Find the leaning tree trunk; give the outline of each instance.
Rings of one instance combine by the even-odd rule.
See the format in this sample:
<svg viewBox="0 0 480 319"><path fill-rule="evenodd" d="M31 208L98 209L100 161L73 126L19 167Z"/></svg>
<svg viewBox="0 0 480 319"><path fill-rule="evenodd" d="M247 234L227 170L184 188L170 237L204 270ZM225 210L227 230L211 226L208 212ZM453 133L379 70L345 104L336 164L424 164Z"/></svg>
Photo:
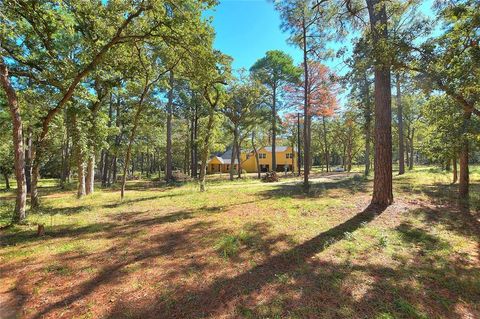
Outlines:
<svg viewBox="0 0 480 319"><path fill-rule="evenodd" d="M8 74L8 70L2 58L0 56L0 83L6 95L13 126L12 134L13 138L14 154L14 163L15 175L17 183L16 202L13 220L15 222L23 222L26 217L25 206L26 208L26 191L25 168L25 155L23 141L23 133L22 122L18 100L15 90L11 84Z"/></svg>
<svg viewBox="0 0 480 319"><path fill-rule="evenodd" d="M374 187L373 191L372 204L385 205L389 205L393 202L392 167L392 145L391 122L391 84L390 63L378 51L375 55L374 75L375 81L375 147L374 170ZM387 40L388 36L387 26L388 20L385 5L378 0L367 0L367 4L372 32L373 46L378 49L383 42Z"/></svg>
<svg viewBox="0 0 480 319"><path fill-rule="evenodd" d="M400 75L398 72L396 75L396 97L397 111L398 133L398 147L399 175L405 174L405 152L404 148L403 117L403 108L401 96L401 90Z"/></svg>

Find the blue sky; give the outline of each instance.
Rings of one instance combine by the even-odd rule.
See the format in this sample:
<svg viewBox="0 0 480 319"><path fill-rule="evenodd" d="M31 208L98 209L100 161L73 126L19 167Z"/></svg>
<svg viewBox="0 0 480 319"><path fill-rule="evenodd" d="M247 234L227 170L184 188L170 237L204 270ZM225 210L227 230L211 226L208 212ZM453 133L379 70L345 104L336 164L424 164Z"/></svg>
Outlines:
<svg viewBox="0 0 480 319"><path fill-rule="evenodd" d="M297 64L301 61L301 52L297 49L291 46L287 45L286 40L288 36L280 31L280 18L278 13L274 10L273 3L263 0L220 0L220 4L218 5L213 13L214 20L213 25L216 31L215 47L234 58L234 68L244 68L249 69L257 59L262 58L267 51L278 49L291 54Z"/></svg>
<svg viewBox="0 0 480 319"><path fill-rule="evenodd" d="M216 31L215 47L225 53L234 57L234 69L243 68L249 69L257 59L263 57L266 51L278 49L289 53L294 59L297 64L302 61L302 54L300 50L292 46L287 44L288 35L280 31L280 18L278 12L274 11L274 6L272 2L265 0L220 0L220 2L212 14L214 18L213 25ZM430 10L433 0L424 0L420 11L427 14L431 14ZM343 67L339 61L330 61L325 63L338 72L342 73L340 69Z"/></svg>

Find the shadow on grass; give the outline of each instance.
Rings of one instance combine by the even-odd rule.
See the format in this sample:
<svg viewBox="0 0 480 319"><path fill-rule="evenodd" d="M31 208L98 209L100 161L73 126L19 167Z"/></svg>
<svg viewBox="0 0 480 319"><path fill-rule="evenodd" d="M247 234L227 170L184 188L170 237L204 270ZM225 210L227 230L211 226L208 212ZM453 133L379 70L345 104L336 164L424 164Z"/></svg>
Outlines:
<svg viewBox="0 0 480 319"><path fill-rule="evenodd" d="M320 182L311 182L308 194L304 192L303 186L301 182L293 183L273 184L272 188L268 190L260 192L261 195L267 198L284 197L318 197L330 190L345 190L352 194L355 194L359 192L366 192L367 190L368 180L359 175L355 175L345 178L336 178L332 181Z"/></svg>

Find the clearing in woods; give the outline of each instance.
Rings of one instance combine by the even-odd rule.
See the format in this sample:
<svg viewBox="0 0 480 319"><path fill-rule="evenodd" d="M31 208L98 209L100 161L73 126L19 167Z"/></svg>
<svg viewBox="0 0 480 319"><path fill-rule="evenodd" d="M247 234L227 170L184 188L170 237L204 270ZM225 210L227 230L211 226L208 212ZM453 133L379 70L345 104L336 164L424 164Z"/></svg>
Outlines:
<svg viewBox="0 0 480 319"><path fill-rule="evenodd" d="M16 314L24 318L160 318L208 318L480 318L479 206L479 169L472 171L472 196L469 207L455 199L456 186L449 185L450 175L433 168L422 167L394 179L395 203L386 209L369 206L371 182L354 173L314 174L310 196L302 195L299 179L284 178L278 183L263 183L253 179L234 181L210 180L207 193L199 193L197 184L187 183L170 186L149 181L133 181L128 184L125 201L119 202L119 191L103 190L78 201L71 190L60 190L52 180L41 181L42 209L29 215L27 225L4 227L0 232L0 318L13 318ZM2 226L11 219L14 193L1 193ZM45 236L36 237L37 223L45 223Z"/></svg>

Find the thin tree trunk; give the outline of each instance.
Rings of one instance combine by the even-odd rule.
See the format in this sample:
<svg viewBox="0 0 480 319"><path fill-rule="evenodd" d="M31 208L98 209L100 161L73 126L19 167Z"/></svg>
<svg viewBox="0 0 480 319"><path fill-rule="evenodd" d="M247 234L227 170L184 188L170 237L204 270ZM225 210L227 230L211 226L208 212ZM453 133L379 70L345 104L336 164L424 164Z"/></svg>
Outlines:
<svg viewBox="0 0 480 319"><path fill-rule="evenodd" d="M374 172L374 187L373 191L372 204L385 205L389 205L393 203L392 176L392 145L391 122L391 83L390 64L377 53L374 69L375 87L375 149ZM367 0L371 28L372 32L373 46L378 49L380 43L388 38L387 24L388 20L385 5L377 0Z"/></svg>
<svg viewBox="0 0 480 319"><path fill-rule="evenodd" d="M86 186L86 193L87 195L92 194L94 193L94 189L95 169L95 152L92 152L94 153L90 155L88 159L87 166Z"/></svg>
<svg viewBox="0 0 480 319"><path fill-rule="evenodd" d="M26 208L26 191L25 168L25 155L23 141L23 135L22 122L18 100L15 90L11 84L8 73L7 67L4 63L3 59L0 56L0 83L6 95L13 126L12 134L14 150L14 163L15 175L17 183L16 201L13 222L23 222L26 217L25 206Z"/></svg>
<svg viewBox="0 0 480 319"><path fill-rule="evenodd" d="M459 197L463 199L468 198L469 194L469 150L468 141L465 139L462 143L459 159L460 168L459 183Z"/></svg>
<svg viewBox="0 0 480 319"><path fill-rule="evenodd" d="M85 178L85 167L83 159L82 159L80 155L77 159L77 176L78 180L77 185L77 198L81 198L86 195Z"/></svg>
<svg viewBox="0 0 480 319"><path fill-rule="evenodd" d="M232 182L234 178L235 164L234 164L236 156L237 150L237 140L238 138L237 129L235 126L234 131L234 136L232 145L232 149L230 162L229 173L229 178Z"/></svg>
<svg viewBox="0 0 480 319"><path fill-rule="evenodd" d="M297 164L298 168L297 175L300 176L301 174L301 134L300 117L300 113L297 113L297 155Z"/></svg>
<svg viewBox="0 0 480 319"><path fill-rule="evenodd" d="M409 170L413 170L414 160L414 140L415 128L412 128L410 143L410 155Z"/></svg>
<svg viewBox="0 0 480 319"><path fill-rule="evenodd" d="M32 155L32 171L31 182L30 203L31 209L35 209L39 207L40 205L40 201L38 195L38 191L39 169L39 159L37 154L36 151L37 146L33 144Z"/></svg>
<svg viewBox="0 0 480 319"><path fill-rule="evenodd" d="M400 75L398 72L396 75L396 97L397 111L398 133L398 149L399 155L398 153L399 169L399 175L403 175L405 172L405 155L404 144L403 111L403 104L402 106Z"/></svg>
<svg viewBox="0 0 480 319"><path fill-rule="evenodd" d="M327 136L327 132L325 116L322 116L323 137L324 147L324 158L326 167L326 171L329 172L330 170L329 165L330 159L328 143Z"/></svg>
<svg viewBox="0 0 480 319"><path fill-rule="evenodd" d="M304 186L304 191L307 192L309 191L309 182L310 160L310 146L309 129L310 125L309 120L309 79L308 68L307 45L307 29L306 24L305 17L303 17L302 22L303 56L304 85Z"/></svg>
<svg viewBox="0 0 480 319"><path fill-rule="evenodd" d="M10 190L10 187L9 176L5 171L3 174L5 181L5 190Z"/></svg>
<svg viewBox="0 0 480 319"><path fill-rule="evenodd" d="M276 106L276 97L277 89L275 84L273 87L273 89L272 118L272 166L271 170L276 172L276 165L277 167L276 160L276 117L277 113Z"/></svg>
<svg viewBox="0 0 480 319"><path fill-rule="evenodd" d="M454 156L452 160L453 172L453 179L452 183L455 184L458 180L458 175L457 160L457 156Z"/></svg>
<svg viewBox="0 0 480 319"><path fill-rule="evenodd" d="M200 191L203 192L206 190L205 180L206 174L206 166L207 164L210 145L210 136L213 129L214 123L214 110L212 109L211 108L208 120L206 133L204 141L204 143L201 156L201 166L199 179L200 181Z"/></svg>
<svg viewBox="0 0 480 319"><path fill-rule="evenodd" d="M173 179L172 170L172 127L173 105L173 101L174 79L174 72L170 70L169 79L169 85L170 87L168 95L167 110L167 130L166 139L167 137L166 146L166 181L170 183Z"/></svg>
<svg viewBox="0 0 480 319"><path fill-rule="evenodd" d="M242 174L241 155L241 146L239 141L237 141L237 155L236 153L238 163L237 166L237 175L239 179L241 178Z"/></svg>
<svg viewBox="0 0 480 319"><path fill-rule="evenodd" d="M28 135L27 139L26 144L27 149L25 153L25 171L26 187L27 193L31 193L31 173L32 169L31 165L32 163L31 159L32 155L32 135L31 128L29 128L28 131Z"/></svg>
<svg viewBox="0 0 480 319"><path fill-rule="evenodd" d="M259 160L259 156L257 148L255 144L255 135L254 130L252 130L251 139L251 143L254 153L256 164L257 171L257 175L259 179L261 178L261 174Z"/></svg>

